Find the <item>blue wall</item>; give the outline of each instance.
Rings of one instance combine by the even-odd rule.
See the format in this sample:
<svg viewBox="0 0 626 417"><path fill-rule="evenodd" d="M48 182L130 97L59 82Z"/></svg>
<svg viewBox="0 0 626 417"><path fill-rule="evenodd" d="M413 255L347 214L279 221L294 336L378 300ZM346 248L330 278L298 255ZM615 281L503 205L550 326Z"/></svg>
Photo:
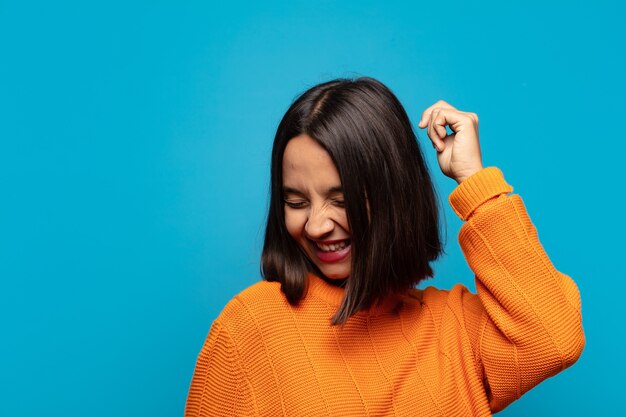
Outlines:
<svg viewBox="0 0 626 417"><path fill-rule="evenodd" d="M309 86L332 77L363 74L379 78L396 92L416 124L423 109L439 98L480 115L484 164L498 166L523 199L555 266L576 279L582 293L587 346L578 364L539 386L500 415L615 415L624 411L619 403L626 367L621 357L625 336L621 296L625 291L623 198L626 49L625 10L618 1L514 1L472 2L458 0L443 2L235 2L109 2L0 2L0 416L181 416L196 357L213 319L232 296L259 279L258 264L266 207L271 141L279 120L294 96ZM472 276L457 245L459 222L447 207L447 256L435 265L438 277L429 283L447 289L458 280L473 288ZM455 184L440 173L424 132L419 133L441 195L445 199Z"/></svg>

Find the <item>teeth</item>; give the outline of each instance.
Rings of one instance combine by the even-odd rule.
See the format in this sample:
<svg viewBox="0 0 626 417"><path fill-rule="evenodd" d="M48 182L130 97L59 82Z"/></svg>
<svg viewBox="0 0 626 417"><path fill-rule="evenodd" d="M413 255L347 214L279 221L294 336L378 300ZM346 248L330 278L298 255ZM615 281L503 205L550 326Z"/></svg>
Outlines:
<svg viewBox="0 0 626 417"><path fill-rule="evenodd" d="M346 247L348 242L349 241L345 240L344 241L337 243L328 245L319 243L317 243L318 248L326 252L332 251L336 251L342 249Z"/></svg>

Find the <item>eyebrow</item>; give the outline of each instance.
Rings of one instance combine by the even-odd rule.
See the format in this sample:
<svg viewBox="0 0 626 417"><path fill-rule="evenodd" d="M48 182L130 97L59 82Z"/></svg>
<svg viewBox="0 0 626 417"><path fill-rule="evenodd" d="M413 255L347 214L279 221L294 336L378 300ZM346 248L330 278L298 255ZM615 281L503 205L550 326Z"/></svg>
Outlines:
<svg viewBox="0 0 626 417"><path fill-rule="evenodd" d="M283 187L283 194L295 194L302 195L305 193L303 193L297 189L292 187ZM342 186L335 186L328 188L325 193L328 194L339 193L343 193L343 189Z"/></svg>

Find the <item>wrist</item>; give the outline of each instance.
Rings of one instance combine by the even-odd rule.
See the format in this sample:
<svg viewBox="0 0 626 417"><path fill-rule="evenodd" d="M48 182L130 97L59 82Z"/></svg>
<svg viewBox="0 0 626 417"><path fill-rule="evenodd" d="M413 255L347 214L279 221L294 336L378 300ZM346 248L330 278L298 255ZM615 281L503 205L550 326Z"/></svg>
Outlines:
<svg viewBox="0 0 626 417"><path fill-rule="evenodd" d="M466 171L459 175L454 178L457 183L460 184L468 178L483 169L483 168L482 164L481 166L473 168L473 169Z"/></svg>
<svg viewBox="0 0 626 417"><path fill-rule="evenodd" d="M449 201L455 212L461 219L466 221L476 208L488 200L501 194L513 192L513 189L504 179L502 172L497 167L487 167L476 173L457 186L452 192L449 197Z"/></svg>

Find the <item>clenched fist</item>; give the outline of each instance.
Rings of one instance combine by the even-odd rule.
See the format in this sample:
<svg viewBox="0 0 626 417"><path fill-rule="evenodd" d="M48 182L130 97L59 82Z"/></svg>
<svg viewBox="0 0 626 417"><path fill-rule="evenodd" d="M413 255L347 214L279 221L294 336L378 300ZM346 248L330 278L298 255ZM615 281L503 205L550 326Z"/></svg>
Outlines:
<svg viewBox="0 0 626 417"><path fill-rule="evenodd" d="M444 101L440 100L425 110L418 125L421 129L427 127L427 134L438 153L437 157L440 168L445 175L454 179L459 183L483 168L479 142L478 125L478 116L474 113L460 111ZM452 134L447 135L446 126L450 127Z"/></svg>

